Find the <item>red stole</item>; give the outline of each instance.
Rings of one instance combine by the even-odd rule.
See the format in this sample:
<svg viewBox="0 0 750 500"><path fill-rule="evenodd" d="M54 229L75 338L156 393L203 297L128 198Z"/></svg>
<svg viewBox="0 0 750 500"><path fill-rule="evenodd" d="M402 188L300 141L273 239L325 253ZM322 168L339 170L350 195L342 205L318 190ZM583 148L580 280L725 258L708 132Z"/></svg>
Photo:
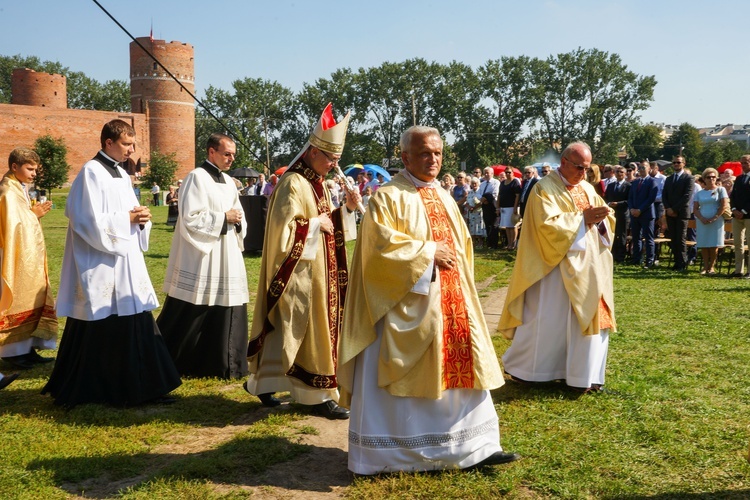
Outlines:
<svg viewBox="0 0 750 500"><path fill-rule="evenodd" d="M462 388L474 388L474 381L472 347L467 308L460 282L460 273L457 265L450 269L439 268L443 327L443 389ZM455 241L446 209L435 188L417 188L426 209L434 241L443 241L455 252Z"/></svg>

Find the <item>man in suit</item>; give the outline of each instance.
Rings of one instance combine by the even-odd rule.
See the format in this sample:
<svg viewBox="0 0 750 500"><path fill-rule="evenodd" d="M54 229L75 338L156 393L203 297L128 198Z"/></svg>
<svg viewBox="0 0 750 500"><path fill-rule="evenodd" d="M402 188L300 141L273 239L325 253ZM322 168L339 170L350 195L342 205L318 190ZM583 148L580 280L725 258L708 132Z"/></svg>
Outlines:
<svg viewBox="0 0 750 500"><path fill-rule="evenodd" d="M632 263L636 265L640 264L641 260L643 245L645 245L646 253L644 268L650 268L654 266L655 245L654 240L654 220L655 216L654 205L658 190L654 180L648 173L647 163L638 165L639 176L631 185L628 200L628 205L631 217L632 253ZM640 242L642 237L645 242Z"/></svg>
<svg viewBox="0 0 750 500"><path fill-rule="evenodd" d="M681 271L687 269L687 247L686 242L688 221L690 217L689 203L693 189L694 177L684 172L685 162L684 157L678 156L671 161L675 172L665 180L662 196L662 200L670 241L670 245L674 258L674 270Z"/></svg>
<svg viewBox="0 0 750 500"><path fill-rule="evenodd" d="M735 271L731 277L750 277L750 275L746 275L744 249L745 245L750 246L750 155L743 155L740 160L743 174L736 178L730 197L730 205L732 209L732 228L735 244Z"/></svg>
<svg viewBox="0 0 750 500"><path fill-rule="evenodd" d="M525 209L526 203L533 187L539 180L536 167L528 166L524 168L523 176L524 178L520 199L520 216L523 217Z"/></svg>
<svg viewBox="0 0 750 500"><path fill-rule="evenodd" d="M498 199L500 187L500 182L494 178L494 171L490 166L483 169L484 176L479 188L479 194L482 206L482 215L487 235L487 246L490 248L498 248L498 229L495 225L497 220L498 210Z"/></svg>
<svg viewBox="0 0 750 500"><path fill-rule="evenodd" d="M628 208L628 198L631 186L631 183L625 180L625 168L621 166L617 166L614 171L615 175L615 180L607 185L604 198L609 207L613 208L616 220L615 227L615 233L612 251L614 261L618 263L624 262L626 255L626 244L627 230L630 224L630 220Z"/></svg>

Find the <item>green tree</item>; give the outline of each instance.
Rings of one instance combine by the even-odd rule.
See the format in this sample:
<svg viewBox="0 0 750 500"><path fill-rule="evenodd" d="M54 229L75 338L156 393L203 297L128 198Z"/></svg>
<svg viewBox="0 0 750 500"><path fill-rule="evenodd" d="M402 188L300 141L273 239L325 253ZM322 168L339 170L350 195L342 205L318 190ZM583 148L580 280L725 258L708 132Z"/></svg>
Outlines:
<svg viewBox="0 0 750 500"><path fill-rule="evenodd" d="M237 155L234 164L240 167L249 166L263 172L267 162L267 153L271 158L280 153L288 152L288 147L282 139L283 124L291 115L294 95L292 91L276 82L267 80L246 78L242 80L236 80L232 83L233 93L209 86L203 101L214 114L227 126L229 130L218 130L222 127L204 110L198 110L196 122L196 158L205 157L205 143L211 133L221 131L235 138L237 145Z"/></svg>
<svg viewBox="0 0 750 500"><path fill-rule="evenodd" d="M371 135L385 148L385 156L391 163L396 161L396 152L401 134L411 124L436 125L434 116L430 111L430 101L435 92L439 77L439 64L429 63L422 59L414 59L398 63L386 62L375 68L360 68L354 78L355 97L356 123L362 125L361 132Z"/></svg>
<svg viewBox="0 0 750 500"><path fill-rule="evenodd" d="M53 188L61 188L68 180L68 174L70 167L66 160L67 154L67 148L62 137L56 139L49 135L44 135L36 139L34 145L34 149L40 157L41 161L41 165L37 172L37 176L35 182L36 186L47 191L49 199Z"/></svg>
<svg viewBox="0 0 750 500"><path fill-rule="evenodd" d="M700 134L697 128L688 123L682 123L679 127L672 135L665 140L662 150L662 157L666 159L670 160L675 156L680 154L686 158L688 165L699 160L704 147Z"/></svg>
<svg viewBox="0 0 750 500"><path fill-rule="evenodd" d="M534 120L539 126L541 135L545 137L550 147L558 149L575 140L583 140L591 145L594 156L602 161L607 160L621 147L633 132L637 122L637 112L649 108L656 82L653 76L640 76L629 70L618 55L592 49L585 51L580 48L569 53L551 56L544 62L535 62L532 71L533 87L531 92Z"/></svg>
<svg viewBox="0 0 750 500"><path fill-rule="evenodd" d="M641 160L645 159L654 160L661 157L662 150L662 146L664 142L661 129L654 125L649 124L643 125L636 128L631 142L627 150L629 157Z"/></svg>
<svg viewBox="0 0 750 500"><path fill-rule="evenodd" d="M441 76L438 80L434 94L431 100L431 114L435 117L432 121L444 136L454 136L454 141L452 151L459 165L463 162L467 165L477 165L480 161L482 146L495 137L491 127L491 117L486 107L480 105L482 94L481 82L476 72L468 65L454 61L440 68Z"/></svg>
<svg viewBox="0 0 750 500"><path fill-rule="evenodd" d="M484 136L488 139L484 154L492 156L491 162L509 164L517 151L515 146L524 132L524 129L532 115L532 107L527 104L531 99L531 76L534 66L530 57L522 56L520 57L504 57L498 60L487 61L478 71L483 96L489 103L487 107L491 135Z"/></svg>
<svg viewBox="0 0 750 500"><path fill-rule="evenodd" d="M106 110L106 111L129 112L131 108L130 93L130 87L128 83L122 80L109 80L103 84L87 76L81 72L66 71L68 98L68 107L72 109Z"/></svg>
<svg viewBox="0 0 750 500"><path fill-rule="evenodd" d="M744 141L722 140L705 145L697 160L691 163L697 173L702 171L710 167L717 168L723 163L729 161L738 161L743 154L747 154L748 150L747 144Z"/></svg>
<svg viewBox="0 0 750 500"><path fill-rule="evenodd" d="M163 154L156 150L151 152L149 167L142 179L142 183L150 187L155 182L160 188L165 189L170 185L174 184L175 180L175 173L179 165L175 158L175 153Z"/></svg>

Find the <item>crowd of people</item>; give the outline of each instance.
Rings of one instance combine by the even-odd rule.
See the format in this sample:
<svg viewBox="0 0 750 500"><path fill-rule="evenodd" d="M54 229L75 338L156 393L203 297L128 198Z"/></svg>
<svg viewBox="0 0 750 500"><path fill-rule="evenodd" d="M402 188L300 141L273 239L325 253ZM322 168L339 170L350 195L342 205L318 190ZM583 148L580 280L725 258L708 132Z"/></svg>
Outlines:
<svg viewBox="0 0 750 500"><path fill-rule="evenodd" d="M642 259L641 236L645 242L645 267L655 264L652 238L656 221L671 233L676 270L688 266L689 217L695 214L698 243L708 275L723 237L725 214L732 213L738 237L750 237L744 218L750 209L750 155L742 159L743 172L728 194L714 169L703 172L704 189L698 192L681 156L671 162L676 173L660 181L647 161L635 167L593 165L590 148L580 141L566 146L558 169L526 167L520 182L509 166L497 180L491 167L440 179L443 143L438 129L414 125L402 134L400 146L404 169L387 183L376 172L362 171L356 180L328 176L339 166L350 115L336 123L329 103L301 150L280 178L260 179L240 190L228 174L236 155L235 141L223 134L212 134L206 145L206 160L166 196L175 228L163 288L167 295L158 319L151 312L159 306L142 253L148 250L152 216L149 208L139 204L123 166L135 149L135 129L120 119L103 125L100 151L84 165L72 185L65 212L69 222L57 301L52 301L40 220L50 209L49 202L32 204L27 192L41 161L33 151L20 148L11 153L8 172L0 184L0 268L2 272L0 358L20 370L53 361L36 351L56 347L58 317L68 317L51 375L42 392L67 409L87 402L124 406L175 403L171 393L187 376L242 380L244 389L269 408L291 400L328 419L349 420L349 469L357 474L473 468L509 463L521 457L501 447L498 417L490 393L505 383L474 284L474 246L498 247L501 228L508 250L519 250L497 331L513 342L502 357L506 374L522 385L559 380L579 392L603 391L610 333L616 332L612 263ZM268 196L267 222L252 324L246 321L250 297L242 252L247 223L239 195ZM0 374L0 390L18 376ZM355 239L356 245L350 263L345 242Z"/></svg>

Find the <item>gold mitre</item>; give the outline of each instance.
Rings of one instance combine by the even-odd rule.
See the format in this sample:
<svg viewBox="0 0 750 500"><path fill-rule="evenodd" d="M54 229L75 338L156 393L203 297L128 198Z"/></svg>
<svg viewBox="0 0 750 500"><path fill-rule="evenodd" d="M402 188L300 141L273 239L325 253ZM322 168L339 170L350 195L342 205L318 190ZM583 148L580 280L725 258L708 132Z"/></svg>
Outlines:
<svg viewBox="0 0 750 500"><path fill-rule="evenodd" d="M311 134L308 140L309 144L328 153L335 154L342 154L350 116L349 112L337 125L332 112L332 103L328 103L323 111L320 119Z"/></svg>

